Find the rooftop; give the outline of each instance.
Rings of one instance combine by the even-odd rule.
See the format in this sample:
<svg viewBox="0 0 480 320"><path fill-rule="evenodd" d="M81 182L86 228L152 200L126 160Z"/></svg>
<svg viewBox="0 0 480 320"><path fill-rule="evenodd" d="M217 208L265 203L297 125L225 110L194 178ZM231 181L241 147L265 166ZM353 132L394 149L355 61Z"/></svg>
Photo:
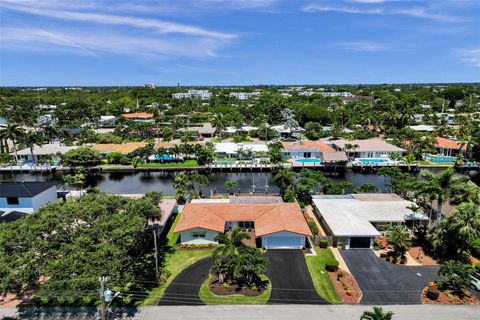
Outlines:
<svg viewBox="0 0 480 320"><path fill-rule="evenodd" d="M56 186L56 182L35 182L32 181L28 182L0 182L0 197L4 198L5 197L33 197L51 188Z"/></svg>
<svg viewBox="0 0 480 320"><path fill-rule="evenodd" d="M140 113L128 113L122 114L119 116L126 118L151 118L155 115L154 114L142 112L138 112Z"/></svg>
<svg viewBox="0 0 480 320"><path fill-rule="evenodd" d="M325 220L332 232L336 236L377 236L381 234L378 231L370 222L404 222L407 220L425 220L429 219L425 215L417 213L415 216L408 207L414 203L406 200L394 194L376 194L356 194L336 196L313 196L313 201L315 206Z"/></svg>
<svg viewBox="0 0 480 320"><path fill-rule="evenodd" d="M335 152L335 149L334 149L325 143L321 141L301 140L303 141L297 142L283 142L284 151L290 152L294 151L307 150L312 150L315 152L320 152L324 153L331 152Z"/></svg>
<svg viewBox="0 0 480 320"><path fill-rule="evenodd" d="M75 146L66 146L62 144L58 143L54 143L52 144L45 144L41 146L35 145L33 149L33 154L36 155L48 155L60 153L63 154L72 149L78 148ZM30 147L25 149L20 150L16 153L19 155L31 155Z"/></svg>
<svg viewBox="0 0 480 320"><path fill-rule="evenodd" d="M223 143L215 143L214 142L215 152L219 153L223 153L232 154L237 153L242 147L244 151L249 150L250 150L254 152L268 152L268 148L266 144L264 143L240 143L227 142Z"/></svg>
<svg viewBox="0 0 480 320"><path fill-rule="evenodd" d="M376 138L371 139L359 140L335 140L331 142L340 149L344 149L346 145L350 144L353 145L358 145L358 148L350 150L356 152L404 152L405 150L403 149L388 143L382 139Z"/></svg>
<svg viewBox="0 0 480 320"><path fill-rule="evenodd" d="M225 232L225 221L254 221L255 225L255 232L256 236L263 236L274 233L285 231L310 236L311 232L302 214L298 204L292 203L258 204L218 203L187 203L184 208L183 213L175 229L175 232L180 232L196 228L201 228L221 232Z"/></svg>
<svg viewBox="0 0 480 320"><path fill-rule="evenodd" d="M459 149L466 150L466 145L464 145L462 146L459 142L449 139L441 137L436 137L436 141L435 146L441 148L448 149L461 150Z"/></svg>
<svg viewBox="0 0 480 320"><path fill-rule="evenodd" d="M129 142L131 143L119 144L97 144L93 146L93 148L101 153L105 153L118 152L122 154L129 154L136 150L145 146L146 146L146 142Z"/></svg>

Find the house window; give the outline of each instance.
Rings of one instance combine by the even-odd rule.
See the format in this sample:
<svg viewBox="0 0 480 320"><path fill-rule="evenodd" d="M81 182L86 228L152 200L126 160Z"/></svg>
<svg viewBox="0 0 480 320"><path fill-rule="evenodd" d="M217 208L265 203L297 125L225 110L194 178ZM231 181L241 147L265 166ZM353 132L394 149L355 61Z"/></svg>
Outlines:
<svg viewBox="0 0 480 320"><path fill-rule="evenodd" d="M10 205L18 205L19 203L19 198L17 197L9 197L5 198L7 199L7 204Z"/></svg>
<svg viewBox="0 0 480 320"><path fill-rule="evenodd" d="M192 235L193 238L205 238L206 234L206 232L193 232Z"/></svg>

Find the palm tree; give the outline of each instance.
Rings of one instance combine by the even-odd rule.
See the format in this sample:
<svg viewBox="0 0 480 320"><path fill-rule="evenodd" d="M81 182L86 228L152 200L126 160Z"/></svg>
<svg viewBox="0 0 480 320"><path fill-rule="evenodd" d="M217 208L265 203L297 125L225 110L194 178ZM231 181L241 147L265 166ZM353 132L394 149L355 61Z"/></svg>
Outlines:
<svg viewBox="0 0 480 320"><path fill-rule="evenodd" d="M394 246L393 253L393 257L395 260L399 258L402 260L406 258L406 254L408 250L411 246L411 237L407 230L403 227L398 226L393 228L388 232L387 236L388 242Z"/></svg>
<svg viewBox="0 0 480 320"><path fill-rule="evenodd" d="M212 124L215 128L218 133L219 131L220 139L222 136L222 130L226 128L227 124L227 122L225 116L221 113L217 113L212 120Z"/></svg>
<svg viewBox="0 0 480 320"><path fill-rule="evenodd" d="M391 320L393 317L394 313L390 311L384 311L382 307L374 306L372 311L365 311L361 317L360 316L360 320Z"/></svg>
<svg viewBox="0 0 480 320"><path fill-rule="evenodd" d="M422 213L423 211L423 209L417 205L413 203L408 206L407 205L407 209L411 210L413 212L413 216L412 223L413 223L412 227L412 231L415 232L415 222L417 213Z"/></svg>
<svg viewBox="0 0 480 320"><path fill-rule="evenodd" d="M457 243L458 248L462 251L467 251L469 247L473 240L480 237L480 206L473 203L463 203L458 206L454 209L453 213L450 218L448 227L455 236Z"/></svg>
<svg viewBox="0 0 480 320"><path fill-rule="evenodd" d="M295 177L295 173L289 169L283 168L285 167L280 167L275 175L274 174L273 181L279 186L280 190L282 196L288 187L292 185Z"/></svg>
<svg viewBox="0 0 480 320"><path fill-rule="evenodd" d="M401 159L401 154L398 152L392 152L390 156L390 160L391 159L393 160L395 165L397 165L397 161Z"/></svg>
<svg viewBox="0 0 480 320"><path fill-rule="evenodd" d="M269 153L270 160L273 164L277 164L280 162L282 155L281 151L282 153L283 145L279 142L276 142L268 144L268 150L269 148L268 155Z"/></svg>
<svg viewBox="0 0 480 320"><path fill-rule="evenodd" d="M25 131L20 127L14 124L8 124L4 131L4 136L11 140L12 142L13 149L15 160L15 161L18 165L17 143L20 138L25 134Z"/></svg>
<svg viewBox="0 0 480 320"><path fill-rule="evenodd" d="M408 171L411 171L411 166L417 162L415 155L412 153L408 153L408 154L402 157L401 159L407 166Z"/></svg>
<svg viewBox="0 0 480 320"><path fill-rule="evenodd" d="M238 186L238 182L234 181L230 181L230 180L224 183L225 188L226 188L228 193L230 194L231 190L237 186Z"/></svg>
<svg viewBox="0 0 480 320"><path fill-rule="evenodd" d="M37 146L41 147L42 146L44 141L42 136L37 132L33 131L28 131L30 132L26 132L20 139L20 142L27 146L30 150L31 158L34 165L35 167L36 165L36 160L34 156L34 147Z"/></svg>
<svg viewBox="0 0 480 320"><path fill-rule="evenodd" d="M237 248L244 246L243 239L251 239L250 235L244 232L241 232L241 229L239 227L235 227L231 232L229 237L227 234L219 234L215 236L214 240L219 242L220 244L213 252L214 257L219 258L229 254L233 254Z"/></svg>

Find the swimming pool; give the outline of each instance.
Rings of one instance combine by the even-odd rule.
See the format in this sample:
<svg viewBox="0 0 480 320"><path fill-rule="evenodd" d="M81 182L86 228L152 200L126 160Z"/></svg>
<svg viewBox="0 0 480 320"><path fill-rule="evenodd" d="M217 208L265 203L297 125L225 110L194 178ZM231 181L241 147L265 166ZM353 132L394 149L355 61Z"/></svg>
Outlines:
<svg viewBox="0 0 480 320"><path fill-rule="evenodd" d="M447 163L454 162L456 161L456 157L446 156L436 155L432 155L428 154L427 156L426 154L426 160L433 162L442 163Z"/></svg>
<svg viewBox="0 0 480 320"><path fill-rule="evenodd" d="M295 160L296 162L307 163L317 163L322 161L320 159L310 158L304 158L306 159L301 159Z"/></svg>
<svg viewBox="0 0 480 320"><path fill-rule="evenodd" d="M387 159L367 158L359 158L358 161L364 163L386 163L390 161Z"/></svg>
<svg viewBox="0 0 480 320"><path fill-rule="evenodd" d="M162 156L157 155L156 157L155 155L155 160L160 161L172 161L177 159L169 155L160 155Z"/></svg>

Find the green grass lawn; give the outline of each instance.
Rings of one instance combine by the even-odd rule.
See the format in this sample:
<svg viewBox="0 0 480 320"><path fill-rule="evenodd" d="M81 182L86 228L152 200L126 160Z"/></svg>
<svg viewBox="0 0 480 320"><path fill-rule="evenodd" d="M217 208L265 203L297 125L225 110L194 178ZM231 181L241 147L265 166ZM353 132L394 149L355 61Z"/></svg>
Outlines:
<svg viewBox="0 0 480 320"><path fill-rule="evenodd" d="M422 166L443 167L453 167L455 163L454 162L448 163L433 163L426 161L423 160L418 163Z"/></svg>
<svg viewBox="0 0 480 320"><path fill-rule="evenodd" d="M175 232L174 231L175 227L179 220L181 215L181 213L178 213L175 218L170 228L168 234L167 232L168 245L172 247L176 246L178 239L180 234Z"/></svg>
<svg viewBox="0 0 480 320"><path fill-rule="evenodd" d="M167 288L176 276L182 271L189 266L193 264L198 261L211 256L213 249L193 250L177 250L167 256L166 261L165 268L171 272L170 276L164 284L150 291L148 298L143 301L143 306L147 306L154 305L162 298Z"/></svg>
<svg viewBox="0 0 480 320"><path fill-rule="evenodd" d="M158 163L151 162L149 163L142 163L138 164L137 168L148 167L154 167L152 168L159 167L198 167L199 165L197 161L198 160L191 159L193 160L187 160L182 162L178 162Z"/></svg>
<svg viewBox="0 0 480 320"><path fill-rule="evenodd" d="M199 292L199 296L202 301L206 304L243 304L265 304L268 300L271 294L271 285L270 281L269 284L263 293L258 296L250 296L236 295L220 296L216 295L209 290L208 283L209 279L206 279L202 285ZM266 276L262 275L262 280L269 280Z"/></svg>
<svg viewBox="0 0 480 320"><path fill-rule="evenodd" d="M324 299L333 304L340 304L341 302L340 298L335 290L327 271L325 269L325 263L331 259L335 259L330 249L326 249L314 248L318 256L306 256L306 260L307 266L313 281L313 283L318 294Z"/></svg>

